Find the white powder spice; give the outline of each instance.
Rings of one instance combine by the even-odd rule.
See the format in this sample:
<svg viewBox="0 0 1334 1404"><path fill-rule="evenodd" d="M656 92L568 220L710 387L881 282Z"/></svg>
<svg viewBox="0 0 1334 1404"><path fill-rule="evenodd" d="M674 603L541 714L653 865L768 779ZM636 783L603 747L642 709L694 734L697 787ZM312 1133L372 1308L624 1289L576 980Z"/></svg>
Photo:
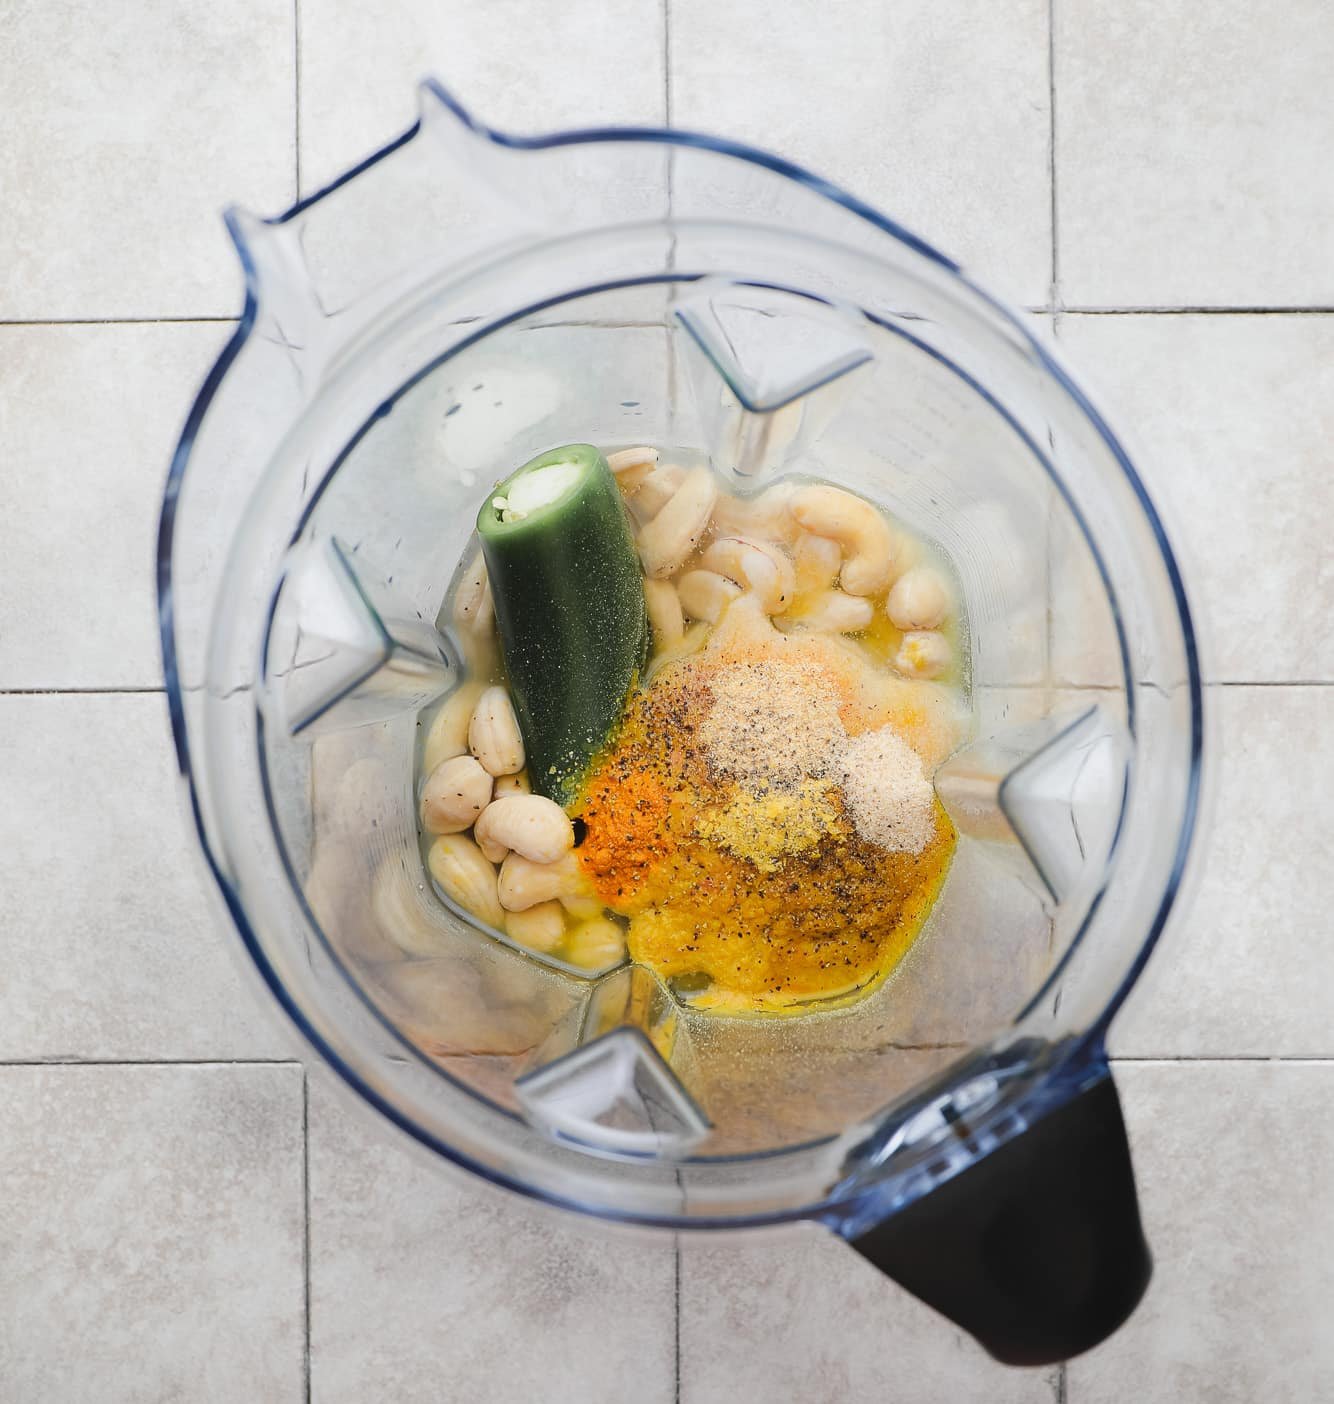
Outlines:
<svg viewBox="0 0 1334 1404"><path fill-rule="evenodd" d="M713 771L730 776L744 785L793 785L805 779L825 775L845 735L839 712L839 697L828 674L817 665L797 658L731 662L707 678L714 702L699 731Z"/></svg>
<svg viewBox="0 0 1334 1404"><path fill-rule="evenodd" d="M934 790L923 769L919 755L888 726L851 738L841 750L838 760L845 802L859 836L891 852L921 853L935 833Z"/></svg>

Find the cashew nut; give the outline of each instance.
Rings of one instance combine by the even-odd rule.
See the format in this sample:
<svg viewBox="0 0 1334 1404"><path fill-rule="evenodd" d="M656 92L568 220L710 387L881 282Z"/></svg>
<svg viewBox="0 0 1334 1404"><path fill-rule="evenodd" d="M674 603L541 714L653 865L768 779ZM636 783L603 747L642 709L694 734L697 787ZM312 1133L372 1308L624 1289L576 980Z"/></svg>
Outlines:
<svg viewBox="0 0 1334 1404"><path fill-rule="evenodd" d="M782 639L771 617L761 607L755 596L742 594L731 603L713 627L708 639L707 649L721 656L741 651L749 652L781 645Z"/></svg>
<svg viewBox="0 0 1334 1404"><path fill-rule="evenodd" d="M496 799L510 795L531 794L531 785L525 769L515 774L502 776L495 779L493 793Z"/></svg>
<svg viewBox="0 0 1334 1404"><path fill-rule="evenodd" d="M626 937L623 928L608 917L600 916L580 923L570 932L567 944L567 957L570 963L585 969L599 969L624 959L626 945Z"/></svg>
<svg viewBox="0 0 1334 1404"><path fill-rule="evenodd" d="M703 569L717 572L753 593L768 614L782 613L791 603L795 590L795 575L791 561L778 547L737 536L726 536L715 539L702 555L700 564Z"/></svg>
<svg viewBox="0 0 1334 1404"><path fill-rule="evenodd" d="M682 575L677 582L677 591L681 607L689 618L716 623L728 605L743 593L740 587L716 572L705 570L691 570Z"/></svg>
<svg viewBox="0 0 1334 1404"><path fill-rule="evenodd" d="M420 874L420 862L415 852L403 848L382 859L378 868L364 843L354 839L338 840L317 834L311 852L310 868L303 887L308 904L330 941L343 953L368 964L400 960L404 952L376 908L382 885L382 872L394 865L406 884L409 865Z"/></svg>
<svg viewBox="0 0 1334 1404"><path fill-rule="evenodd" d="M513 851L535 863L546 864L554 862L574 846L574 827L561 807L548 798L536 795L516 795L497 800L488 805L476 822L473 836L483 852L492 862L501 861L509 851Z"/></svg>
<svg viewBox="0 0 1334 1404"><path fill-rule="evenodd" d="M511 700L503 687L491 686L481 694L468 727L468 748L493 777L515 773L523 768L525 761L523 742Z"/></svg>
<svg viewBox="0 0 1334 1404"><path fill-rule="evenodd" d="M509 850L507 846L493 841L486 835L485 830L479 836L474 829L473 838L488 861L495 865L500 865L508 854Z"/></svg>
<svg viewBox="0 0 1334 1404"><path fill-rule="evenodd" d="M923 679L934 679L947 670L952 663L952 651L948 642L941 633L930 631L912 631L904 634L900 647L893 660L893 666L905 676Z"/></svg>
<svg viewBox="0 0 1334 1404"><path fill-rule="evenodd" d="M836 540L844 550L840 579L845 592L861 596L874 595L888 586L893 571L894 539L888 522L869 502L839 488L822 484L802 487L793 494L789 507L793 519L809 532Z"/></svg>
<svg viewBox="0 0 1334 1404"><path fill-rule="evenodd" d="M420 810L422 827L429 834L446 834L459 832L471 826L491 801L493 781L491 776L471 755L459 755L443 762L428 776L422 791Z"/></svg>
<svg viewBox="0 0 1334 1404"><path fill-rule="evenodd" d="M497 895L497 879L495 869L472 840L461 834L451 834L436 838L428 852L427 864L432 877L446 895L488 926L499 927L505 918Z"/></svg>
<svg viewBox="0 0 1334 1404"><path fill-rule="evenodd" d="M522 911L539 903L555 898L564 900L565 896L582 895L586 887L586 881L574 853L570 850L552 863L538 864L517 853L509 853L501 867L498 891L500 903L507 911Z"/></svg>
<svg viewBox="0 0 1334 1404"><path fill-rule="evenodd" d="M312 757L313 816L315 833L320 837L342 836L361 837L387 815L397 797L388 782L383 762L378 756L362 755L348 762L345 747L332 749L346 737L327 735L317 739Z"/></svg>
<svg viewBox="0 0 1334 1404"><path fill-rule="evenodd" d="M801 531L795 546L795 571L798 591L805 593L831 589L837 580L842 562L842 550L838 542L830 538Z"/></svg>
<svg viewBox="0 0 1334 1404"><path fill-rule="evenodd" d="M453 616L456 625L466 633L481 634L490 630L494 623L494 603L484 560L479 549L459 579L454 595Z"/></svg>
<svg viewBox="0 0 1334 1404"><path fill-rule="evenodd" d="M598 897L578 892L562 892L557 898L566 912L573 920L580 921L587 920L603 915L605 910L604 905Z"/></svg>
<svg viewBox="0 0 1334 1404"><path fill-rule="evenodd" d="M640 466L654 466L658 461L658 451L650 446L637 446L613 452L607 456L607 461L612 473L618 475L627 470Z"/></svg>
<svg viewBox="0 0 1334 1404"><path fill-rule="evenodd" d="M559 902L553 899L533 906L519 912L508 912L505 917L505 930L513 940L530 949L544 953L551 953L565 936L565 921L564 910Z"/></svg>
<svg viewBox="0 0 1334 1404"><path fill-rule="evenodd" d="M514 1004L499 1008L491 986L469 962L455 957L425 961L401 962L376 973L376 983L397 1025L428 1056L446 1058L453 1056L476 1056L523 1057L540 1039L531 1010ZM523 963L514 959L505 963L516 968Z"/></svg>
<svg viewBox="0 0 1334 1404"><path fill-rule="evenodd" d="M406 962L377 973L377 984L392 1020L423 1053L432 1058L475 1057L526 1058L547 1032L545 1009L503 1001L492 977L501 962L491 964L484 977L463 959L449 958L422 962ZM532 987L533 973L522 959L503 959L503 965Z"/></svg>
<svg viewBox="0 0 1334 1404"><path fill-rule="evenodd" d="M432 720L423 746L423 770L429 776L442 761L467 753L469 725L478 701L486 687L481 681L469 681L463 683L445 699Z"/></svg>
<svg viewBox="0 0 1334 1404"><path fill-rule="evenodd" d="M873 622L874 609L869 600L832 589L824 591L813 599L796 616L790 616L794 622L814 631L830 633L851 633L863 631Z"/></svg>
<svg viewBox="0 0 1334 1404"><path fill-rule="evenodd" d="M719 490L710 468L701 466L690 471L667 503L640 531L639 548L646 575L661 579L676 572L697 547L707 527Z"/></svg>
<svg viewBox="0 0 1334 1404"><path fill-rule="evenodd" d="M448 932L435 926L416 899L415 878L409 872L409 862L414 873L420 871L416 854L408 856L401 852L391 854L382 861L373 878L371 890L371 913L375 927L396 949L400 955L419 956L438 956L448 947Z"/></svg>
<svg viewBox="0 0 1334 1404"><path fill-rule="evenodd" d="M685 470L676 464L659 464L646 474L630 499L631 510L641 522L645 522L657 515L680 487L685 478Z"/></svg>
<svg viewBox="0 0 1334 1404"><path fill-rule="evenodd" d="M631 493L641 486L658 462L658 451L650 447L642 446L618 451L607 455L607 462L622 492Z"/></svg>
<svg viewBox="0 0 1334 1404"><path fill-rule="evenodd" d="M667 647L680 641L684 634L684 621L681 603L676 589L670 581L656 580L645 580L644 587L648 617L659 647Z"/></svg>
<svg viewBox="0 0 1334 1404"><path fill-rule="evenodd" d="M901 630L932 630L938 628L949 612L950 596L946 584L939 573L927 566L916 566L905 572L891 587L886 603L886 611L892 623Z"/></svg>

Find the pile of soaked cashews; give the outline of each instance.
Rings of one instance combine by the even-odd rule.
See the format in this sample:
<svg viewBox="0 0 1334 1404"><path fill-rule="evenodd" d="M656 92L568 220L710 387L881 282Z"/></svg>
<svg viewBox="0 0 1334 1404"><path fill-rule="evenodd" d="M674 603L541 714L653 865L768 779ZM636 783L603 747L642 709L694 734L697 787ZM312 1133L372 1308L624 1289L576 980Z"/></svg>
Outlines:
<svg viewBox="0 0 1334 1404"><path fill-rule="evenodd" d="M607 459L635 520L649 616L660 647L680 641L688 620L715 624L730 603L748 594L779 629L855 634L872 628L878 608L902 635L890 664L905 678L938 679L954 665L954 651L943 630L953 610L953 590L942 571L916 558L920 549L867 500L830 484L783 482L747 500L722 494L709 467L688 468L661 460L658 450L639 446L610 454Z"/></svg>
<svg viewBox="0 0 1334 1404"><path fill-rule="evenodd" d="M460 907L526 949L559 957L580 968L601 969L621 961L625 952L625 929L605 913L580 870L574 852L575 828L564 810L552 800L531 793L521 733L510 697L504 687L469 680L448 697L433 719L424 742L419 814L422 831L432 837L426 867L440 890ZM468 615L470 628L485 627L487 613L474 605Z"/></svg>
<svg viewBox="0 0 1334 1404"><path fill-rule="evenodd" d="M857 635L871 628L879 608L902 637L891 663L903 677L926 680L941 677L955 661L943 629L953 608L953 592L941 571L914 558L918 547L869 502L841 488L819 483L780 483L748 500L722 494L712 469L665 463L653 447L635 447L608 454L608 462L635 523L648 616L659 650L681 643L689 622L714 626L731 603L746 597L780 629ZM559 804L531 792L521 731L507 689L481 679L498 675L494 604L480 552L461 572L452 597L452 617L463 645L471 676L444 701L428 727L422 758L419 816L422 832L431 838L426 864L435 883L451 901L522 947L590 970L607 968L625 958L625 930L598 901L575 856L575 826Z"/></svg>

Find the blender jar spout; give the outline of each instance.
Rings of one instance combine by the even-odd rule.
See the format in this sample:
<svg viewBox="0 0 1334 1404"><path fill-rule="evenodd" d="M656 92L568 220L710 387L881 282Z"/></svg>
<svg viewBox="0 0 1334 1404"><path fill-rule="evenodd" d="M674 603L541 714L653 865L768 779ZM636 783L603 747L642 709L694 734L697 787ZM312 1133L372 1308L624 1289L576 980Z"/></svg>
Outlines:
<svg viewBox="0 0 1334 1404"><path fill-rule="evenodd" d="M419 86L419 116L414 125L345 175L272 219L232 206L223 215L245 275L247 301L260 334L282 346L308 393L401 301L542 239L545 213L526 190L533 158L475 123L441 86L429 79Z"/></svg>

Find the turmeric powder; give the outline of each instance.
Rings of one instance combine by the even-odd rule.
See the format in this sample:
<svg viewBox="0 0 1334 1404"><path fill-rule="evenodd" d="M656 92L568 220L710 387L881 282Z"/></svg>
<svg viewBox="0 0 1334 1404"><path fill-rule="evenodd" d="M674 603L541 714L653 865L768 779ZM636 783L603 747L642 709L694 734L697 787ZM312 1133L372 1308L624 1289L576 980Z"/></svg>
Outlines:
<svg viewBox="0 0 1334 1404"><path fill-rule="evenodd" d="M650 870L670 855L674 844L666 823L670 807L668 781L649 760L642 724L627 723L611 752L593 772L573 813L584 825L585 837L578 851L581 866L592 881L596 893L612 908L621 909L632 899Z"/></svg>

